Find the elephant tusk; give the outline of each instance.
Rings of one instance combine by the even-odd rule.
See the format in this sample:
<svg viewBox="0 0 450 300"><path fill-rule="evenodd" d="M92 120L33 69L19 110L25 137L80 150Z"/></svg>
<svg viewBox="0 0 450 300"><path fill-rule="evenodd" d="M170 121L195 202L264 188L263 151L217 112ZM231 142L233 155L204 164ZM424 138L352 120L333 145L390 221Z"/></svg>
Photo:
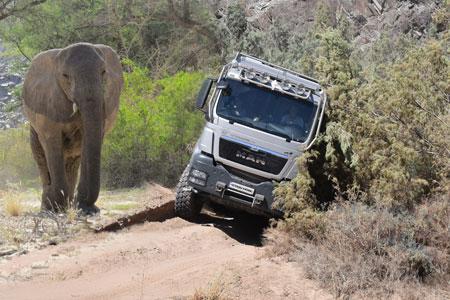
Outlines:
<svg viewBox="0 0 450 300"><path fill-rule="evenodd" d="M75 115L78 110L77 104L75 103L73 103L73 112L71 116L71 117Z"/></svg>

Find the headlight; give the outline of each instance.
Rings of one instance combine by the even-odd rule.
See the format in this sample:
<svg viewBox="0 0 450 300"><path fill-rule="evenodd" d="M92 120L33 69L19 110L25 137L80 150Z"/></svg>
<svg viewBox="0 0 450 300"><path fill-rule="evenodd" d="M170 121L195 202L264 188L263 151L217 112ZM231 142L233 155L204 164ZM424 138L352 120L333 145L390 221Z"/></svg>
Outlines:
<svg viewBox="0 0 450 300"><path fill-rule="evenodd" d="M207 174L204 172L194 169L193 169L191 173L192 176L200 179L205 180L207 179Z"/></svg>
<svg viewBox="0 0 450 300"><path fill-rule="evenodd" d="M201 186L205 186L206 185L206 181L193 177L189 177L189 181L193 183Z"/></svg>
<svg viewBox="0 0 450 300"><path fill-rule="evenodd" d="M192 169L191 174L189 178L189 181L193 183L201 186L205 186L206 185L207 175L205 172L194 169Z"/></svg>

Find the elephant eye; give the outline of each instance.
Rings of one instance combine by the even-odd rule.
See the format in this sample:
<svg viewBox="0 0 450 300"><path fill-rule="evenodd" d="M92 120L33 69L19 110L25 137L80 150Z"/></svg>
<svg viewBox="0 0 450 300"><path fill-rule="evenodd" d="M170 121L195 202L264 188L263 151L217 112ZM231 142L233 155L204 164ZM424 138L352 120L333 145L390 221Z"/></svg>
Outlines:
<svg viewBox="0 0 450 300"><path fill-rule="evenodd" d="M64 73L62 74L65 79L69 79L69 75Z"/></svg>

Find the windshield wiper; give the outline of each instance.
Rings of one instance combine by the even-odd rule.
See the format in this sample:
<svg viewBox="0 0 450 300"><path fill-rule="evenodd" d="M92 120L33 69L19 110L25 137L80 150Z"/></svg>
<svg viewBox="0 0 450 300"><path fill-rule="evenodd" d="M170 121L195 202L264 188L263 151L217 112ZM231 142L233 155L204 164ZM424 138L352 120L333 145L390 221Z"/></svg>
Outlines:
<svg viewBox="0 0 450 300"><path fill-rule="evenodd" d="M285 138L287 142L291 142L289 141L293 140L290 136L284 133L279 132L274 130L267 129L263 129L267 132L281 137ZM296 139L295 141L297 141Z"/></svg>
<svg viewBox="0 0 450 300"><path fill-rule="evenodd" d="M234 119L234 118L227 117L229 121L232 125L232 123L237 123L253 128L255 128L254 124L250 122L238 119Z"/></svg>

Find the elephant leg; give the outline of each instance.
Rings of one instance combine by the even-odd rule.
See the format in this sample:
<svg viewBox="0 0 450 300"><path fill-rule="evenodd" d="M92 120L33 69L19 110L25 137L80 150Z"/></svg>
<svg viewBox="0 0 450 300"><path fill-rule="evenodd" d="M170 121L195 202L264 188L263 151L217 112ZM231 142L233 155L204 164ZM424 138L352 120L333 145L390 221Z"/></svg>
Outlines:
<svg viewBox="0 0 450 300"><path fill-rule="evenodd" d="M73 203L74 197L74 193L78 177L78 173L81 159L80 157L70 157L66 159L65 163L65 167L66 177L68 189L69 203Z"/></svg>
<svg viewBox="0 0 450 300"><path fill-rule="evenodd" d="M63 148L62 135L55 134L53 138L48 138L43 145L45 152L47 160L47 164L50 176L50 180L49 197L51 210L57 211L61 211L67 208L69 198L67 180L66 182L65 166L63 154Z"/></svg>
<svg viewBox="0 0 450 300"><path fill-rule="evenodd" d="M30 126L30 143L34 159L37 163L40 174L43 190L41 204L41 209L46 210L51 209L50 203L50 197L49 193L50 189L50 176L48 168L44 150L38 138L36 131Z"/></svg>

